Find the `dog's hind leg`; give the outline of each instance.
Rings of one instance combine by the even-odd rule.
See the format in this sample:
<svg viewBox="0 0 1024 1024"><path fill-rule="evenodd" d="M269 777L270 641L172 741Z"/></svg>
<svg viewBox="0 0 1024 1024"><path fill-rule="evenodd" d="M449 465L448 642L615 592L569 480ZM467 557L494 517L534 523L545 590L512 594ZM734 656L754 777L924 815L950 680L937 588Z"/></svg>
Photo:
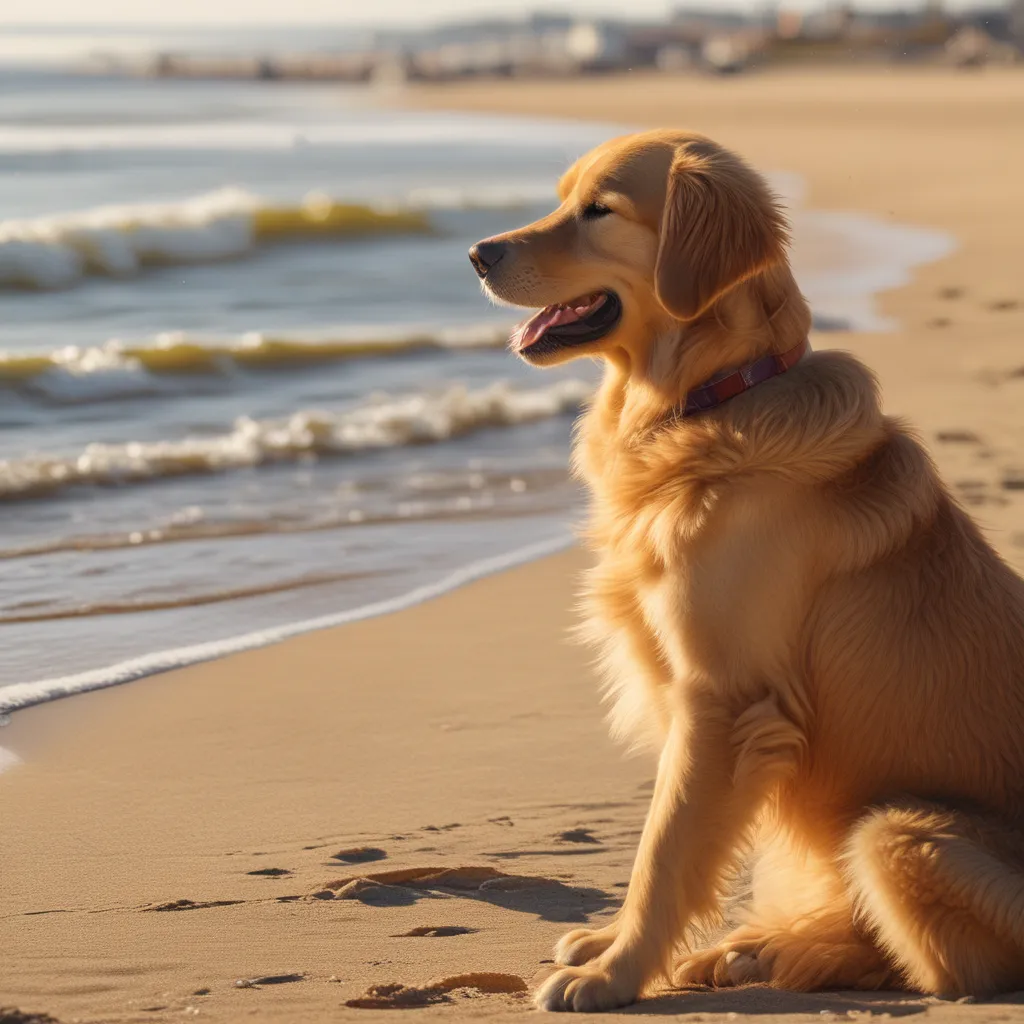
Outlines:
<svg viewBox="0 0 1024 1024"><path fill-rule="evenodd" d="M678 985L699 984L717 988L752 983L766 983L781 989L804 991L820 989L873 989L902 987L899 974L875 944L872 935L855 921L848 889L834 862L792 846L785 834L776 834L765 840L753 872L751 904L740 915L743 923L715 945L701 952L683 955L676 963L673 978Z"/></svg>
<svg viewBox="0 0 1024 1024"><path fill-rule="evenodd" d="M718 988L755 983L766 983L776 988L794 991L808 991L824 989L890 989L904 987L899 973L871 940L855 926L849 907L839 904L781 926L759 920L754 911L749 923L734 930L715 946L698 953L685 955L677 962L673 977L677 985L703 985Z"/></svg>
<svg viewBox="0 0 1024 1024"><path fill-rule="evenodd" d="M884 806L864 816L851 831L845 855L848 883L861 920L901 970L911 987L942 996L987 995L1024 988L1024 832L991 816L910 800Z"/></svg>

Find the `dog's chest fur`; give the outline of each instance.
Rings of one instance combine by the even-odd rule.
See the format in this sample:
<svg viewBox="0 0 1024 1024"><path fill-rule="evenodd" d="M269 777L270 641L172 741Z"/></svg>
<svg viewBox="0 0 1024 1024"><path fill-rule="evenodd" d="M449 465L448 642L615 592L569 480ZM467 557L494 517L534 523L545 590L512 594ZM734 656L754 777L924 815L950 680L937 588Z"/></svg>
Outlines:
<svg viewBox="0 0 1024 1024"><path fill-rule="evenodd" d="M800 517L793 488L754 486L716 472L714 451L707 448L698 430L691 439L681 432L675 454L651 460L641 446L609 440L607 430L592 430L583 422L575 458L593 496L586 536L599 561L585 579L583 635L597 647L612 707L613 728L620 734L658 737L668 719L679 686L701 680L734 691L740 703L770 694L773 680L790 673L805 585L801 568L807 560L792 526ZM587 416L599 417L606 411L597 406Z"/></svg>

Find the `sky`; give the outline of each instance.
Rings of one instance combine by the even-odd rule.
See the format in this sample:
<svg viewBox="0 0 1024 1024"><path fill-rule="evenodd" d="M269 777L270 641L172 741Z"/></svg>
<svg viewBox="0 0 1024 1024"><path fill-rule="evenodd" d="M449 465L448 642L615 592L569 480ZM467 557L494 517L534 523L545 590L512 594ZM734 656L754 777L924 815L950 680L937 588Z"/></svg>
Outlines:
<svg viewBox="0 0 1024 1024"><path fill-rule="evenodd" d="M252 27L273 24L311 24L410 25L458 18L493 16L520 16L538 8L575 13L639 17L662 17L677 5L669 0L523 0L337 0L0 0L0 26L35 25L59 26L71 24L100 27L114 25L150 26L171 25L178 27L235 24ZM762 0L691 0L692 6L752 9L763 4ZM856 7L920 6L921 0L857 0ZM824 0L780 0L779 7L806 9L822 6ZM957 8L979 5L983 0L950 0L948 7Z"/></svg>

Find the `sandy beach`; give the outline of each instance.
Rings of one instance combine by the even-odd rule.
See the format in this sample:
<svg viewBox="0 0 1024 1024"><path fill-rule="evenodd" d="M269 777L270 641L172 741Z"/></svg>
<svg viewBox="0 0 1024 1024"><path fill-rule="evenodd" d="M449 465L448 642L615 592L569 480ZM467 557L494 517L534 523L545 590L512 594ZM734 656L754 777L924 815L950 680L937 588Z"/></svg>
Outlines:
<svg viewBox="0 0 1024 1024"><path fill-rule="evenodd" d="M480 581L412 609L114 688L20 711L0 734L0 745L21 760L0 775L0 1004L70 1022L172 1021L186 1017L312 1021L355 1018L374 1008L414 1006L425 1016L501 1017L529 1011L527 988L569 922L599 921L615 912L628 876L654 767L646 757L626 758L607 738L587 653L568 642L575 579L586 557L574 550ZM805 205L940 229L955 237L958 249L878 300L896 328L877 334L834 333L814 343L855 351L880 375L888 409L915 423L947 478L1009 562L1024 571L1024 242L1023 236L1024 71L798 71L727 79L648 77L422 88L401 95L402 104L426 108L554 115L641 126L672 124L705 131L766 170L796 172L806 181ZM711 1020L791 1020L879 1014L979 1021L1024 1020L1024 993L987 1004L959 1005L902 994L790 994L752 988L728 993L668 993L624 1011Z"/></svg>

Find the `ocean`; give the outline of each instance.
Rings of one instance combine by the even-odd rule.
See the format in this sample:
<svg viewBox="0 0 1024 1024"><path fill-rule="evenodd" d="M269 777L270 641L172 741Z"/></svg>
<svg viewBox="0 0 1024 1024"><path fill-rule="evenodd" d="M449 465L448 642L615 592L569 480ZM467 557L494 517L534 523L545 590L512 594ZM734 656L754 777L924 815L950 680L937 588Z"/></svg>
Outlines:
<svg viewBox="0 0 1024 1024"><path fill-rule="evenodd" d="M77 74L21 59L0 70L0 712L411 603L485 572L567 545L581 508L581 494L566 472L572 422L595 385L600 368L585 361L545 372L522 365L505 350L511 312L486 303L465 254L472 241L534 219L553 207L556 178L580 153L629 126L401 111L366 89L331 85L131 79ZM874 293L901 283L914 265L944 255L953 241L932 231L801 206L801 180L783 168L764 168L793 213L795 268L821 331L888 328L875 309Z"/></svg>

